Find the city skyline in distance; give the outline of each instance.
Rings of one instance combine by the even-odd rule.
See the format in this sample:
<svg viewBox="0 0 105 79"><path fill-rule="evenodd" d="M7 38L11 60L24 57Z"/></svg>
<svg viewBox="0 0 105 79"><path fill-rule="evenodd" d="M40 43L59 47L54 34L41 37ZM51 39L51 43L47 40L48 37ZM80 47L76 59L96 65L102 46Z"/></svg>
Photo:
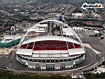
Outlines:
<svg viewBox="0 0 105 79"><path fill-rule="evenodd" d="M5 3L18 3L31 2L31 3L36 2L40 2L44 3L48 2L57 3L76 3L89 2L104 2L104 0L87 0L89 1L85 0L0 0L0 2Z"/></svg>

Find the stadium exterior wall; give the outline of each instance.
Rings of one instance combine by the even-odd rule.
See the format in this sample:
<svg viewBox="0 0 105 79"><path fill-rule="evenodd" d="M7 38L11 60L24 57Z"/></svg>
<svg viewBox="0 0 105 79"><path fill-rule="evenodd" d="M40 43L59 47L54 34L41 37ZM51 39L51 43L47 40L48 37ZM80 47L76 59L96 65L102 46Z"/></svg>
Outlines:
<svg viewBox="0 0 105 79"><path fill-rule="evenodd" d="M39 68L40 69L45 69L46 71L47 67L46 65L49 64L49 65L53 64L54 65L54 69L62 69L62 66L64 70L68 68L71 68L76 65L80 63L84 60L85 60L85 54L84 54L79 58L75 59L75 58L69 61L65 61L61 62L60 61L58 62L37 62L30 60L29 60L22 58L18 55L16 55L16 58L20 63L25 65L29 67L29 68L33 68L37 69ZM37 68L37 67L38 67L38 68Z"/></svg>

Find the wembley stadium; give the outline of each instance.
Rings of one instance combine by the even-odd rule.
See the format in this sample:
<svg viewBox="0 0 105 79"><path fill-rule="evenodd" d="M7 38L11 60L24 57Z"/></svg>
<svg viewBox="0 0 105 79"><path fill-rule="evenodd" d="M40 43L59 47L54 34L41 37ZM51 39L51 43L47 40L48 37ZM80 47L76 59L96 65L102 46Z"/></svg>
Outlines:
<svg viewBox="0 0 105 79"><path fill-rule="evenodd" d="M24 65L25 65L30 68L33 68L39 70L43 69L44 70L53 70L51 71L58 69L64 70L68 68L71 68L85 60L85 52L86 52L83 44L81 40L77 34L73 31L71 27L64 23L60 21L56 20L44 20L34 25L30 28L29 28L24 36L21 40L16 51L16 57L17 61Z"/></svg>

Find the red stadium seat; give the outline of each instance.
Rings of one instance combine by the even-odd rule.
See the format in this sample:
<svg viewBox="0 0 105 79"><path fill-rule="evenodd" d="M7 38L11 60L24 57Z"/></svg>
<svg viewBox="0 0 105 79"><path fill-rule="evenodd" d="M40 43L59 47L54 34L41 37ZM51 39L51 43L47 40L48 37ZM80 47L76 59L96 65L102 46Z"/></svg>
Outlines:
<svg viewBox="0 0 105 79"><path fill-rule="evenodd" d="M41 41L35 42L34 49L35 50L67 50L67 46L65 41L53 41L49 40L47 41ZM40 47L40 48L39 49L39 47Z"/></svg>
<svg viewBox="0 0 105 79"><path fill-rule="evenodd" d="M75 48L81 48L81 46L77 44L74 44Z"/></svg>
<svg viewBox="0 0 105 79"><path fill-rule="evenodd" d="M26 49L27 45L28 44L25 44L23 45L19 48Z"/></svg>

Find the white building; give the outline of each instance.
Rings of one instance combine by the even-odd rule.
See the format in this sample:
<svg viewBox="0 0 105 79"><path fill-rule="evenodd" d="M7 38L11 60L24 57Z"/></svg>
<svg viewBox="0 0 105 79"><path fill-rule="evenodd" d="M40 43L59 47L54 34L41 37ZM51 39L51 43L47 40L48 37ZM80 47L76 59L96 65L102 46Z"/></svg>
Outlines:
<svg viewBox="0 0 105 79"><path fill-rule="evenodd" d="M85 50L81 40L80 39L76 33L66 24L60 21L54 20L44 20L36 24L28 30L22 39L17 49L16 54L16 59L21 63L27 66L28 67L37 69L42 70L40 69L49 70L64 70L72 67L77 64L81 63L85 58ZM74 38L78 39L78 41L73 39Z"/></svg>

